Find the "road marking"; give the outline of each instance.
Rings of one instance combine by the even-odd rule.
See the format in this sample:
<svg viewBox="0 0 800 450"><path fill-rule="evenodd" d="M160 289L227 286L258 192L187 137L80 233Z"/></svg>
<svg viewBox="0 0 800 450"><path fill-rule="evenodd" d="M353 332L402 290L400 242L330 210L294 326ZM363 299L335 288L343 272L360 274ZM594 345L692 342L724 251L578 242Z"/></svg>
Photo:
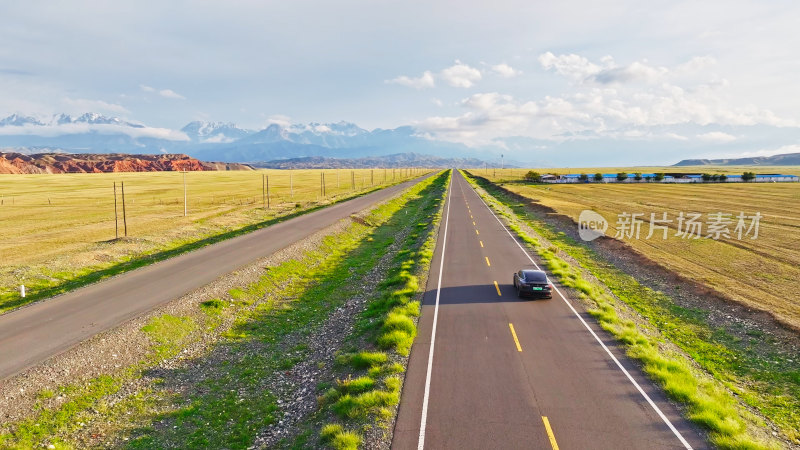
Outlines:
<svg viewBox="0 0 800 450"><path fill-rule="evenodd" d="M479 242L482 249L484 246L482 241L480 239Z"/></svg>
<svg viewBox="0 0 800 450"><path fill-rule="evenodd" d="M489 266L491 266L488 256L485 257L486 260L487 266L491 267Z"/></svg>
<svg viewBox="0 0 800 450"><path fill-rule="evenodd" d="M498 283L495 281L494 280L494 285L497 291L498 296L502 296L501 291L500 291Z"/></svg>
<svg viewBox="0 0 800 450"><path fill-rule="evenodd" d="M479 232L476 228L475 232L476 230L476 235L479 235Z"/></svg>
<svg viewBox="0 0 800 450"><path fill-rule="evenodd" d="M552 286L555 290L575 315L600 345L638 391L684 446L688 450L692 450L691 446L650 397L624 367L588 324L556 286ZM501 225L509 236L537 269L541 270L531 256L497 216L479 194L473 188L473 191L478 197L487 209Z"/></svg>
<svg viewBox="0 0 800 450"><path fill-rule="evenodd" d="M515 330L512 323L509 323L510 330L518 351L518 352L522 352L522 349L519 341L515 332Z"/></svg>
<svg viewBox="0 0 800 450"><path fill-rule="evenodd" d="M475 221L474 220L473 222L472 222L475 227L476 225Z"/></svg>
<svg viewBox="0 0 800 450"><path fill-rule="evenodd" d="M428 405L430 393L430 385L434 353L434 348L438 318L438 313L445 256L447 233L449 222L449 217L453 179L451 178L447 200L447 211L445 219L445 227L443 241L441 262L435 302L433 321L425 385L423 402L421 416L420 429L418 443L418 450L423 450L424 446Z"/></svg>
<svg viewBox="0 0 800 450"><path fill-rule="evenodd" d="M559 450L558 444L557 443L553 432L548 419L546 416L542 416L542 419L545 426L546 431L548 435L552 449L555 450Z"/></svg>
<svg viewBox="0 0 800 450"><path fill-rule="evenodd" d="M470 214L470 218L473 219L475 218L471 215L473 214Z"/></svg>

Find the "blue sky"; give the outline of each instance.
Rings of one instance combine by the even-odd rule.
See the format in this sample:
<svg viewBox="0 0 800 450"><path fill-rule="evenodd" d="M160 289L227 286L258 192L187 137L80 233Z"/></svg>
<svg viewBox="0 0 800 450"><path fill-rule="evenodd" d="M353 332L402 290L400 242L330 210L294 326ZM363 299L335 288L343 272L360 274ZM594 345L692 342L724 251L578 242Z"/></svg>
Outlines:
<svg viewBox="0 0 800 450"><path fill-rule="evenodd" d="M100 112L158 127L178 129L191 120L231 121L248 128L261 128L272 122L354 122L367 129L413 125L425 136L505 153L513 159L561 166L576 161L640 164L669 163L682 157L735 156L800 151L800 62L799 3L788 1L611 1L512 2L374 1L309 2L209 1L168 2L143 0L134 2L83 1L79 2L3 2L0 9L5 24L0 30L0 115Z"/></svg>

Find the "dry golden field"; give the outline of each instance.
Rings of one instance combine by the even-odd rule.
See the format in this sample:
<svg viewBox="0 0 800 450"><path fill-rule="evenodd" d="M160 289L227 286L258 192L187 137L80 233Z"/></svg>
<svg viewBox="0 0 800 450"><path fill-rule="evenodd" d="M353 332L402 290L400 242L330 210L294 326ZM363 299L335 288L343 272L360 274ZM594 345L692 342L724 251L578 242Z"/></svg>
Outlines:
<svg viewBox="0 0 800 450"><path fill-rule="evenodd" d="M316 204L324 204L341 198L425 173L420 169L339 169L335 170L273 170L185 173L188 216L184 217L184 173L178 172L30 175L0 175L0 311L4 310L2 301L16 294L20 284L26 284L31 292L38 287L51 286L80 274L108 266L126 258L166 249L283 215ZM123 237L124 231L121 186L124 181L127 238L115 240L114 185L116 181L119 236ZM265 208L266 186L269 182L269 209ZM325 191L323 196L321 181L324 172Z"/></svg>
<svg viewBox="0 0 800 450"><path fill-rule="evenodd" d="M534 200L576 220L582 210L591 209L601 214L609 223L607 235L614 236L626 225L618 222L620 213L643 213L640 238L624 237L624 241L653 260L684 276L701 282L741 302L772 313L782 321L800 329L800 242L800 183L620 184L573 184L533 185L518 182L522 169L516 169L516 173L501 171L495 177L490 169L488 175L480 169L472 172L493 181L504 183L504 187ZM678 215L682 213L701 213L702 239L676 237ZM731 214L733 222L727 226L732 237L718 240L707 238L709 214ZM760 212L758 239L751 239L752 233L739 239L734 231L739 213L751 216ZM667 238L663 240L663 231L658 230L648 239L651 212L660 220L665 212L672 221ZM586 173L625 171L629 172L666 171L671 169L596 169L585 169ZM750 167L757 173L798 173L798 166L771 171ZM574 169L563 169L559 173L582 173ZM743 169L737 168L727 173L742 173ZM551 169L537 169L542 172L557 172ZM753 221L749 219L744 222L749 227Z"/></svg>

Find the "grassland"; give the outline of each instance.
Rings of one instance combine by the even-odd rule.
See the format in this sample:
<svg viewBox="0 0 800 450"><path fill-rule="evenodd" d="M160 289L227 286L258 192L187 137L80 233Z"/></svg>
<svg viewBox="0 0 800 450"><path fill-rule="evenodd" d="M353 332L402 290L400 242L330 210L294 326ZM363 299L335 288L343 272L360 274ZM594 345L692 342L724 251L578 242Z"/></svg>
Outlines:
<svg viewBox="0 0 800 450"><path fill-rule="evenodd" d="M439 212L446 173L419 183L398 197L378 207L295 258L265 269L255 283L231 289L225 298L204 300L185 316L177 317L167 314L153 318L141 331L152 341L146 358L138 363L78 385L64 386L40 393L40 399L66 395L69 401L51 407L43 400L25 421L0 425L0 448L28 448L51 445L57 448L92 447L163 448L248 448L263 429L281 418L284 412L275 392L270 392L271 381L303 362L324 370L324 361L310 360L310 343L335 310L362 293L366 279L380 261L390 259L389 273L401 275L409 268L402 263L416 252L427 239ZM379 383L390 394L381 401L388 407L399 394L399 379L391 375L403 371L403 367L365 352L350 359L361 367L371 367L372 381L347 381L350 392L364 392ZM187 361L171 360L186 347L214 336L220 337L206 353ZM341 432L335 441L352 444L360 438L352 433ZM318 339L323 347L332 345L324 336ZM382 328L382 319L371 328ZM392 281L385 286L399 287ZM424 256L429 257L429 249L424 249Z"/></svg>
<svg viewBox="0 0 800 450"><path fill-rule="evenodd" d="M190 172L186 174L187 216L184 217L184 175L178 172L33 175L0 175L0 274L0 312L20 305L19 285L26 285L30 299L57 293L59 286L74 287L76 280L93 280L136 265L146 255L171 256L174 252L193 248L193 244L250 226L269 223L277 218L337 201L422 174L423 170L397 169L356 170L265 170L241 172ZM113 182L117 182L117 207L120 239L116 239ZM125 183L126 238L122 214L121 185ZM269 184L269 197L265 191L266 179ZM324 196L320 176L324 173Z"/></svg>
<svg viewBox="0 0 800 450"><path fill-rule="evenodd" d="M710 318L709 310L700 306L682 306L675 301L675 292L653 290L618 268L583 242L571 238L548 220L544 211L521 202L507 191L515 192L517 186L512 183L499 188L494 184L476 179L491 195L488 199L511 221L511 228L539 253L562 283L576 290L588 303L601 325L628 347L628 354L644 363L644 369L674 399L687 405L687 416L712 432L712 440L721 448L760 448L772 425L793 444L800 443L800 370L797 351L776 344L774 337L756 329L748 329L742 322L732 319L721 323ZM739 405L739 401L754 408L773 424L766 425ZM754 441L748 435L762 435ZM686 186L692 189L712 186Z"/></svg>
<svg viewBox="0 0 800 450"><path fill-rule="evenodd" d="M790 205L800 205L800 183L662 184L529 184L503 176L486 178L559 213L577 220L581 211L589 209L599 213L610 223L606 235L615 236L619 227L617 223L619 213L643 213L640 239L624 237L626 243L649 258L675 272L704 284L737 301L775 315L779 320L800 330L800 304L795 297L800 288L800 216ZM675 236L677 224L675 220L680 212L701 214L704 222L711 213L723 212L735 216L743 212L749 216L759 212L761 216L757 240L749 236L739 239L733 232L736 220L730 225L731 237L716 239L687 239ZM647 240L651 212L661 219L663 213L673 220L666 240L660 230ZM704 226L704 236L709 230Z"/></svg>
<svg viewBox="0 0 800 450"><path fill-rule="evenodd" d="M495 180L503 180L508 181L524 179L524 174L531 170L544 174L577 174L584 173L590 175L597 173L652 173L667 172L682 173L737 174L741 174L746 171L751 171L762 174L779 174L800 175L800 166L722 166L705 165L701 166L647 166L625 167L575 167L553 168L513 168L505 169L491 168L470 170L477 175Z"/></svg>

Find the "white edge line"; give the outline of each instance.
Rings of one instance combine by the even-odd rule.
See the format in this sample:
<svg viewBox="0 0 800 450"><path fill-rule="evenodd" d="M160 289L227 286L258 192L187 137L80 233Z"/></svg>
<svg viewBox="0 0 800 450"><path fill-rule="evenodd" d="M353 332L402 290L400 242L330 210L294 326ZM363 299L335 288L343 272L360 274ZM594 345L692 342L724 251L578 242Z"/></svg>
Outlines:
<svg viewBox="0 0 800 450"><path fill-rule="evenodd" d="M575 315L615 363L620 370L625 374L628 379L656 412L687 450L692 450L691 446L644 390L641 387L609 349L602 341L556 286L554 285L555 290ZM473 191L477 195L484 205L518 246L535 267L539 270L541 269L531 256L497 216L473 187Z"/></svg>
<svg viewBox="0 0 800 450"><path fill-rule="evenodd" d="M430 385L434 352L434 348L438 318L438 313L442 278L445 256L446 242L449 219L449 215L451 200L452 186L456 170L452 169L450 184L448 191L447 202L447 211L445 219L445 226L440 267L435 304L428 361L425 385L421 416L418 446L418 450L423 450L424 446L426 428L428 401L429 403Z"/></svg>

